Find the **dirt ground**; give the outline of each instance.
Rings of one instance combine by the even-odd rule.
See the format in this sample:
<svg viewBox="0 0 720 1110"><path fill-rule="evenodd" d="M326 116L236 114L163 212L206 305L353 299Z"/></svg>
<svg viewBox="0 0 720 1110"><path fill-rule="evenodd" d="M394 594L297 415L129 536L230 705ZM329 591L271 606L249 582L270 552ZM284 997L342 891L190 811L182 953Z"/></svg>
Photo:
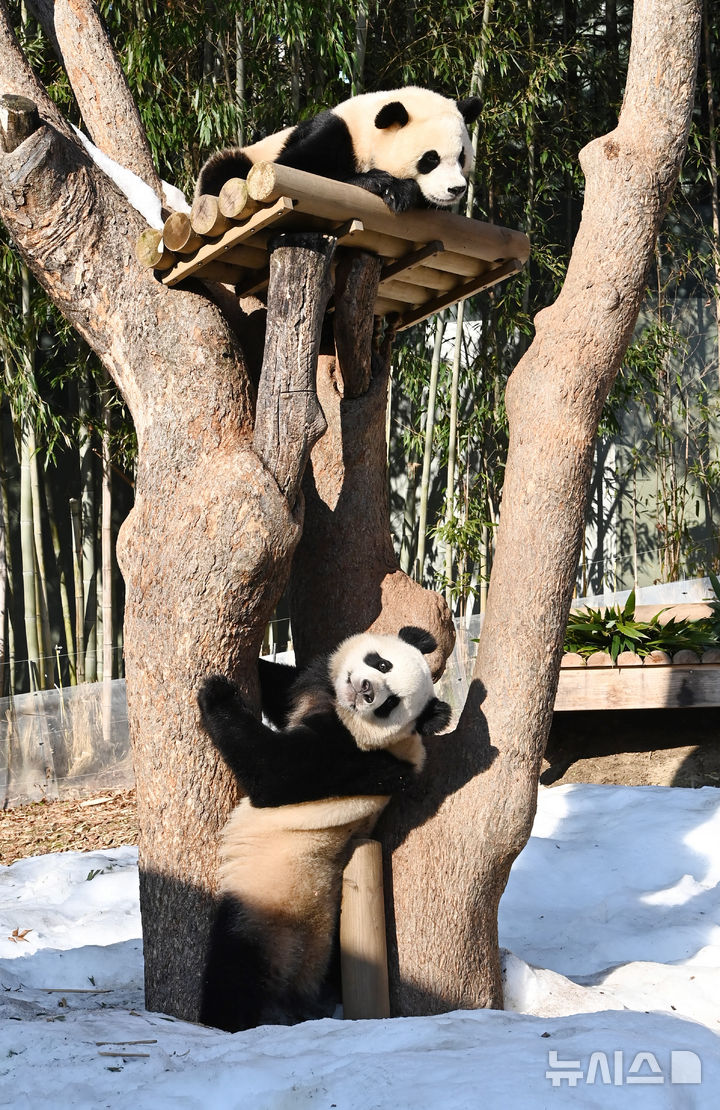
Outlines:
<svg viewBox="0 0 720 1110"><path fill-rule="evenodd" d="M720 709L694 710L647 710L555 714L541 779L544 785L578 782L635 785L720 786ZM39 802L0 812L0 864L7 865L25 856L69 850L93 850L138 842L134 790L109 791L80 800Z"/></svg>
<svg viewBox="0 0 720 1110"><path fill-rule="evenodd" d="M720 708L705 709L670 709L555 713L540 781L547 785L574 782L694 787L705 786L720 786Z"/></svg>
<svg viewBox="0 0 720 1110"><path fill-rule="evenodd" d="M87 851L136 843L138 834L134 790L109 792L73 801L43 801L0 811L0 864L8 865L18 859L46 853L74 850Z"/></svg>

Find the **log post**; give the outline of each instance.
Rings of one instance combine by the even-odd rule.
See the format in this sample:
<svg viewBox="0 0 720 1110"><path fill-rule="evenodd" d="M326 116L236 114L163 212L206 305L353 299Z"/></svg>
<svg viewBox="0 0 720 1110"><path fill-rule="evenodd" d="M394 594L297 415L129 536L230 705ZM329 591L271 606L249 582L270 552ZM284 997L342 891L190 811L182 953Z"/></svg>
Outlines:
<svg viewBox="0 0 720 1110"><path fill-rule="evenodd" d="M33 101L23 96L11 94L0 95L0 145L6 153L11 153L40 126L40 121L37 107Z"/></svg>
<svg viewBox="0 0 720 1110"><path fill-rule="evenodd" d="M331 290L330 265L337 241L334 237L318 233L280 234L270 242L271 257L267 304L266 340L257 401L253 443L254 450L274 478L291 508L295 504L311 449L326 429L326 422L316 392L316 371L322 325Z"/></svg>
<svg viewBox="0 0 720 1110"><path fill-rule="evenodd" d="M344 872L340 926L340 943L343 1009L345 1019L384 1018L390 1015L382 869L382 847L379 841L368 839L356 839L353 853Z"/></svg>

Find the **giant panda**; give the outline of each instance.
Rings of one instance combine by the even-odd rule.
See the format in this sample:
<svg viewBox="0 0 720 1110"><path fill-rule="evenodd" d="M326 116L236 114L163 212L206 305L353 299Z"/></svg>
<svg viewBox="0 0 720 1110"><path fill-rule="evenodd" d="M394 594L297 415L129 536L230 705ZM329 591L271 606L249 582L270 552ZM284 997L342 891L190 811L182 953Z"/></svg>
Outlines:
<svg viewBox="0 0 720 1110"><path fill-rule="evenodd" d="M382 198L391 210L399 212L418 206L449 207L465 193L471 158L471 147L467 128L479 115L481 102L477 96L456 102L437 93L416 86L363 94L349 99L334 108L246 147L225 149L213 155L200 170L195 194L219 194L222 185L232 177L246 177L253 164L267 160L361 187Z"/></svg>
<svg viewBox="0 0 720 1110"><path fill-rule="evenodd" d="M200 1022L232 1032L262 1024L289 1024L319 1015L319 999L331 956L338 915L343 869L350 854L350 837L367 835L392 794L409 787L424 765L424 738L447 727L451 707L436 697L425 655L436 648L432 634L407 626L396 636L363 633L351 637L303 671L259 660L263 710L278 732L257 720L229 680L216 674L206 679L198 695L202 724L246 795L232 813L221 835L217 909L212 929L201 1000Z"/></svg>

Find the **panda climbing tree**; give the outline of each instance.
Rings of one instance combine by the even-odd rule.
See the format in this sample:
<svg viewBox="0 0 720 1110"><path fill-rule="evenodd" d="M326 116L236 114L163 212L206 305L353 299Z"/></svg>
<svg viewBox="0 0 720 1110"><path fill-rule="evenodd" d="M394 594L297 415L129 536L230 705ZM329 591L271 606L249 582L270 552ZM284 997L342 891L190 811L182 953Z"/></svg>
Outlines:
<svg viewBox="0 0 720 1110"><path fill-rule="evenodd" d="M332 246L282 245L273 253L268 336L277 348L285 308L295 322L310 308L287 366L298 376L289 392L266 373L262 411L283 419L255 421L262 312L239 311L223 286L168 289L134 264L133 246L146 221L92 158L33 72L18 42L7 0L0 1L0 214L8 233L56 305L98 354L128 403L138 435L136 501L117 546L127 590L125 645L128 698L137 784L148 1007L196 1019L214 915L217 844L237 800L237 783L202 726L195 694L210 671L231 678L253 710L260 701L257 661L264 628L286 583L305 598L304 634L310 652L313 615L337 614L386 635L409 625L429 630L439 644L428 663L437 672L451 643L443 602L399 573L387 531L383 438L387 351L373 361L366 390L335 407L333 385L354 368L333 366L334 354L318 348L319 327L330 288ZM700 17L696 0L638 0L624 101L616 131L593 142L581 154L587 184L582 221L560 299L538 316L536 339L511 377L507 398L511 441L486 621L469 700L452 735L428 739L426 766L378 826L392 859L395 925L390 953L393 1013L416 1013L501 1002L496 927L497 904L512 862L529 834L540 762L550 718L565 616L572 590L592 448L601 407L634 327L657 232L678 174L690 119ZM158 195L160 186L144 132L115 54L89 0L37 12L62 58L85 124L104 153L135 172ZM301 494L308 454L319 436L329 455L305 485L304 501L320 500L313 535L304 530ZM369 331L358 298L340 308L358 335ZM293 582L291 564L302 534L307 577ZM340 583L335 571L339 550L349 550ZM361 272L370 282L373 266L361 258Z"/></svg>

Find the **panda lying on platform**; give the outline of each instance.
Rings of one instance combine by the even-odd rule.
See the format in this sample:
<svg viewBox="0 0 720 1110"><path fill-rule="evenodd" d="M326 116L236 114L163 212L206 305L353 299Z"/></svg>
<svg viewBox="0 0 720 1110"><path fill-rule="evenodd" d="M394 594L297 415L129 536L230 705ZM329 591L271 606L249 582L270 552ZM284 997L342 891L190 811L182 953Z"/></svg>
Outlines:
<svg viewBox="0 0 720 1110"><path fill-rule="evenodd" d="M471 161L471 147L467 127L478 118L482 102L477 97L457 102L425 89L412 86L402 89L364 94L347 100L336 107L246 147L226 149L214 154L201 168L195 194L218 194L226 181L235 177L245 178L253 164L262 161L273 162L361 187L382 198L395 213L419 206L449 207L464 194Z"/></svg>
<svg viewBox="0 0 720 1110"><path fill-rule="evenodd" d="M200 689L199 702L204 727L247 796L236 806L223 832L220 846L219 901L211 938L199 1020L231 1032L263 1024L289 1024L318 1015L318 999L329 964L338 915L342 877L351 837L367 835L392 794L410 786L425 760L423 737L443 730L450 720L450 706L436 697L425 653L435 650L435 639L425 631L407 626L396 636L361 634L346 639L331 655L320 658L304 672L259 660L263 710L280 731L274 731L257 720L228 679L212 675Z"/></svg>

